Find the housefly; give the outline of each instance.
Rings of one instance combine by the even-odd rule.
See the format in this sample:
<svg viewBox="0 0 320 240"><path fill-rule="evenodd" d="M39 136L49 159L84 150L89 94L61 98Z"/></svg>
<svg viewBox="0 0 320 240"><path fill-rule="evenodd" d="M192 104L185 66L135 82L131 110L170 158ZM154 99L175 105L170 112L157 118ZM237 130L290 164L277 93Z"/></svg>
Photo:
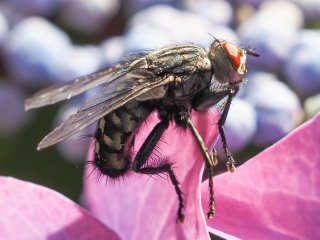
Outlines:
<svg viewBox="0 0 320 240"><path fill-rule="evenodd" d="M250 49L245 49L224 40L214 39L209 49L193 44L174 45L134 55L120 62L101 71L81 77L65 83L42 90L26 100L25 105L26 110L52 104L70 98L99 85L103 85L101 92L96 96L85 103L81 108L45 137L38 145L38 150L51 146L78 132L98 120L97 128L94 135L95 143L95 153L93 164L105 175L111 178L117 178L132 170L138 173L150 175L154 174L167 173L175 188L179 201L177 221L183 222L184 218L183 209L184 205L182 193L177 179L169 161L158 161L154 165L147 162L154 148L171 121L175 122L177 126L190 129L204 155L209 175L210 207L207 217L212 218L214 214L213 187L212 181L213 169L217 162L215 150L210 153L192 122L190 111L204 111L215 105L223 106L218 126L224 150L228 160L227 166L230 171L235 170L235 163L228 148L223 128L231 102L245 78L247 72L246 61L246 55L258 57L257 53ZM154 110L158 113L160 121L149 134L133 160L132 158L132 150L136 133L141 125Z"/></svg>

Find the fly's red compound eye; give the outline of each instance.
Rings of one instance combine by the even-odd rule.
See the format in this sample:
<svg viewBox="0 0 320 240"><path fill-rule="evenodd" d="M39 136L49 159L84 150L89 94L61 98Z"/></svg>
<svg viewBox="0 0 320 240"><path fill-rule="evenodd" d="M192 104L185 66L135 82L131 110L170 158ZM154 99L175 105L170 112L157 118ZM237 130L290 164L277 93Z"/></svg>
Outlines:
<svg viewBox="0 0 320 240"><path fill-rule="evenodd" d="M223 45L222 45L227 54L229 60L235 70L238 70L241 64L241 56L242 58L241 52L237 46L233 44L225 42Z"/></svg>

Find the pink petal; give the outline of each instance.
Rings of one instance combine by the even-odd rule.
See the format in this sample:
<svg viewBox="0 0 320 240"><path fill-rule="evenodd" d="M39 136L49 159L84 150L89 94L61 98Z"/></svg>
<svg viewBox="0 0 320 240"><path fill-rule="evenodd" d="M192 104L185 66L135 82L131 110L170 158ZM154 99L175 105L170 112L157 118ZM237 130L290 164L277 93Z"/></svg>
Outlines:
<svg viewBox="0 0 320 240"><path fill-rule="evenodd" d="M0 207L1 211L0 218L0 239L12 240L33 239L48 239L52 240L57 239L71 240L112 239L119 239L115 233L114 233L86 211L75 203L54 191L41 186L8 177L0 177Z"/></svg>
<svg viewBox="0 0 320 240"><path fill-rule="evenodd" d="M240 239L231 235L225 233L216 229L212 228L209 225L207 228L210 233L213 234L214 237L219 237L226 240L240 240ZM214 239L216 238L212 238Z"/></svg>
<svg viewBox="0 0 320 240"><path fill-rule="evenodd" d="M320 149L320 115L303 125L273 146L269 148L239 168L237 172L233 174L227 173L215 178L216 202L217 215L213 220L207 221L210 226L244 239L320 239ZM204 207L208 200L207 191L203 185L202 191Z"/></svg>
<svg viewBox="0 0 320 240"><path fill-rule="evenodd" d="M98 183L92 175L85 179L85 196L89 209L101 220L120 235L122 239L209 239L204 216L200 204L200 185L204 164L204 160L199 148L189 130L186 131L170 126L163 137L163 141L159 143L159 148L162 157L168 157L169 160L174 163L173 167L176 175L181 184L185 205L184 212L186 221L182 224L177 224L176 221L178 206L178 199L172 184L166 175L162 178L158 176L153 177L145 176L136 173L132 173L128 176L113 183L111 179L106 185L104 179ZM217 127L213 124L217 122L217 112L195 113L192 117L201 135L203 136L207 146L213 145L217 136ZM139 132L136 141L135 150L137 151L158 120L154 113L150 117ZM92 170L88 169L88 173Z"/></svg>

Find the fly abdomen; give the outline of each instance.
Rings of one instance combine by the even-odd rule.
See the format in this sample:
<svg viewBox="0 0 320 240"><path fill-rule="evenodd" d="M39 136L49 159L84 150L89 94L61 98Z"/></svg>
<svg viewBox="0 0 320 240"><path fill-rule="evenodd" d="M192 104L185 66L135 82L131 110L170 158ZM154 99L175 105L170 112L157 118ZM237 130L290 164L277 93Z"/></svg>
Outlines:
<svg viewBox="0 0 320 240"><path fill-rule="evenodd" d="M148 116L151 113L152 109L145 104L137 101L132 101L108 114L99 120L95 136L96 141L95 150L95 156L94 163L101 172L109 177L114 178L121 176L129 169L131 157L131 149L133 145L134 135L140 125Z"/></svg>

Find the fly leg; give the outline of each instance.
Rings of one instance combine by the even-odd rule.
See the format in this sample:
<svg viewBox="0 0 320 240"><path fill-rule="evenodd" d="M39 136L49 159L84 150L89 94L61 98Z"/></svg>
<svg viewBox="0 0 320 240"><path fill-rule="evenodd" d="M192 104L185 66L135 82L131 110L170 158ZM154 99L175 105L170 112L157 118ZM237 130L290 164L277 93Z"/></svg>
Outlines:
<svg viewBox="0 0 320 240"><path fill-rule="evenodd" d="M226 120L230 107L231 103L233 98L237 92L237 88L235 91L231 91L229 92L227 100L221 116L218 122L218 126L219 132L221 139L222 144L225 154L227 158L227 167L228 171L233 172L234 172L236 168L235 165L236 164L228 147L227 142L223 128L224 124L225 124Z"/></svg>
<svg viewBox="0 0 320 240"><path fill-rule="evenodd" d="M191 131L197 142L203 154L208 172L209 178L209 192L210 196L209 211L206 216L210 219L214 217L215 213L214 199L213 180L213 170L214 166L216 166L218 162L217 159L217 152L215 148L213 150L210 154L201 136L196 128L193 123L187 111L182 111L180 112L179 113L180 117L180 121L184 123Z"/></svg>
<svg viewBox="0 0 320 240"><path fill-rule="evenodd" d="M173 171L172 166L169 162L162 162L155 166L148 166L146 163L152 152L154 148L160 139L164 132L168 127L168 121L161 121L156 125L142 145L136 156L132 166L132 170L139 173L152 175L155 174L168 173L171 181L175 188L179 201L179 206L177 216L177 222L184 222L184 215L182 212L184 205L183 201L182 192L179 186L179 183Z"/></svg>
<svg viewBox="0 0 320 240"><path fill-rule="evenodd" d="M236 87L235 88L218 92L210 92L210 90L204 94L201 95L194 98L192 104L193 108L198 111L202 111L207 109L212 106L218 105L220 107L218 107L222 112L221 116L218 122L218 127L219 133L221 137L221 140L225 154L227 158L227 167L230 172L234 172L235 170L235 162L228 148L227 142L223 128L223 127L225 123L233 97L235 96L239 89L240 88ZM226 102L221 105L220 102L225 100L223 99L227 97Z"/></svg>

